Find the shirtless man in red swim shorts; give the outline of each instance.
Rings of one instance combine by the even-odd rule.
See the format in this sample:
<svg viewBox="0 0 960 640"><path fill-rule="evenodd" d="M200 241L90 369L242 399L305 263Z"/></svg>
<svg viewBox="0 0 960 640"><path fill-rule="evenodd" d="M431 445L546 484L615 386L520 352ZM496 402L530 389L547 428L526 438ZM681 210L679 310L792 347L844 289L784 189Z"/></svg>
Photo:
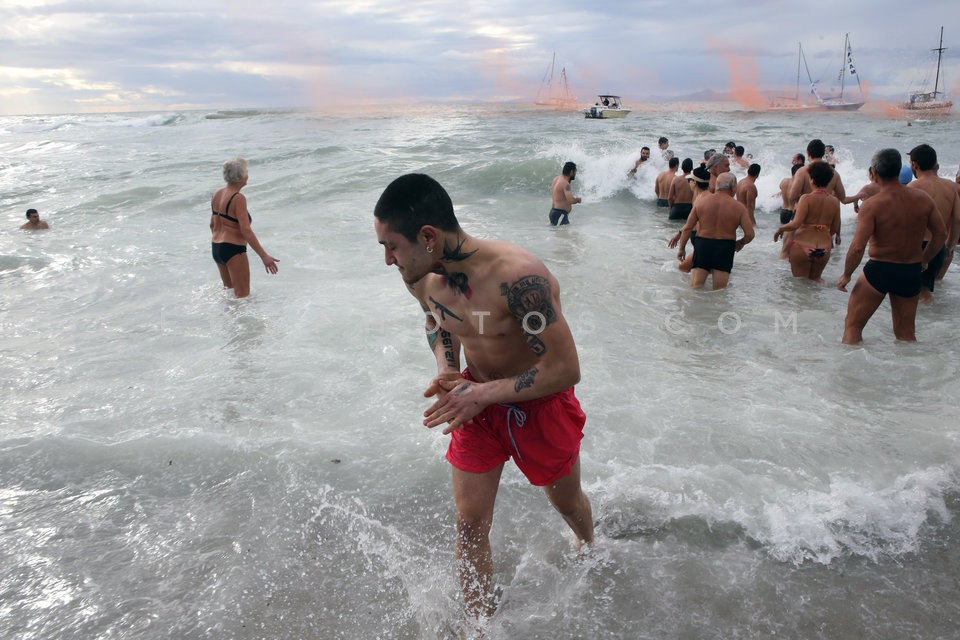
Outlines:
<svg viewBox="0 0 960 640"><path fill-rule="evenodd" d="M480 623L492 614L491 591L493 564L489 536L503 464L511 457L533 485L543 486L547 496L581 543L592 544L594 535L591 505L581 488L579 452L585 418L572 388L581 379L576 345L560 306L558 281L535 255L508 242L474 238L463 231L456 219L450 197L440 184L424 174L408 174L395 179L383 192L375 207L375 231L388 265L396 265L406 286L425 312L427 336L437 364L437 374L423 394L437 399L424 413L424 425L431 428L446 424L442 432L452 435L446 456L452 467L452 482L456 513L458 571L468 617ZM467 367L461 372L461 348Z"/></svg>

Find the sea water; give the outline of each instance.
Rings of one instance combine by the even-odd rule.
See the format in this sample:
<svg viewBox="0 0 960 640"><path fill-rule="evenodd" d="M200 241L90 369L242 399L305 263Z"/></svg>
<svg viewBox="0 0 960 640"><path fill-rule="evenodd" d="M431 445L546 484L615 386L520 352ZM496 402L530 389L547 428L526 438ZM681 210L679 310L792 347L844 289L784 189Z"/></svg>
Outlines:
<svg viewBox="0 0 960 640"><path fill-rule="evenodd" d="M850 205L843 208L843 241L825 271L826 285L794 279L771 238L778 223L777 185L811 137L835 145L848 194L865 184L870 155L879 148L931 143L950 177L960 161L958 119L911 122L861 113L772 114L728 109L638 111L617 122L513 105L428 105L348 114L245 110L0 118L0 341L3 403L0 415L0 638L455 638L462 616L453 560L454 526L445 436L422 427L423 390L434 372L418 306L384 258L373 231L372 208L384 186L403 172L428 172L446 186L468 233L513 241L535 252L560 281L563 308L578 345L583 379L576 389L588 416L581 458L585 488L593 504L599 543L591 555L578 559L562 519L510 463L504 472L492 534L499 605L488 634L494 638L947 638L960 627L960 421L956 419L958 276L953 269L918 314L918 344L894 341L887 302L868 324L861 347L839 344L848 295L834 288L856 220ZM681 159L736 140L760 163L757 239L738 254L729 290L693 292L665 243L679 227L655 207L656 139L663 134ZM251 252L252 296L239 301L223 290L209 252L209 205L224 159L249 158L248 203L260 242L280 263L280 274L269 276ZM566 228L548 227L549 183L567 159L581 168L572 189L583 197ZM28 206L39 209L50 232L17 232ZM643 145L654 147L653 166L626 176Z"/></svg>

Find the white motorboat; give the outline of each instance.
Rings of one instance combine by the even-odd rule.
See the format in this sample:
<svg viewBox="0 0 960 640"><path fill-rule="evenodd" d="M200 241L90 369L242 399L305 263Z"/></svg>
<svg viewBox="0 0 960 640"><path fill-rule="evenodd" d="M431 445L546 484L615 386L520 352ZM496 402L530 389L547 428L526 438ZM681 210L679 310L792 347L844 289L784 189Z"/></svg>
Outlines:
<svg viewBox="0 0 960 640"><path fill-rule="evenodd" d="M621 97L617 95L599 94L596 103L583 109L586 118L599 119L625 118L632 110L623 106Z"/></svg>

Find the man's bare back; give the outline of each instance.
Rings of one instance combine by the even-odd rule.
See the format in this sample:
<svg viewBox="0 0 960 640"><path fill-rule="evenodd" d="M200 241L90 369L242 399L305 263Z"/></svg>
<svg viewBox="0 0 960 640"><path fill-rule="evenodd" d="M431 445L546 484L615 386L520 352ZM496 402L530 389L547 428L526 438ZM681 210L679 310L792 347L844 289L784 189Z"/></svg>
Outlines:
<svg viewBox="0 0 960 640"><path fill-rule="evenodd" d="M823 162L823 159L811 160L811 163L803 166L797 171L793 178L790 193L790 201L795 203L799 200L800 196L813 191L814 187L808 173L809 166L814 162ZM842 202L846 196L843 184L841 179L839 173L835 173L833 178L830 183L826 188L827 193L832 195Z"/></svg>
<svg viewBox="0 0 960 640"><path fill-rule="evenodd" d="M898 188L884 188L864 202L861 209L855 240L860 239L869 231L868 255L871 259L887 262L908 264L922 262L924 255L922 242L928 230L933 230L938 224L942 224L933 199L923 191L902 186Z"/></svg>
<svg viewBox="0 0 960 640"><path fill-rule="evenodd" d="M711 194L704 194L697 201L685 228L690 225L691 231L696 225L698 237L717 239L737 239L737 229L742 227L746 231L750 227L749 236L753 237L752 226L747 209L743 204L733 199L729 193L718 192Z"/></svg>
<svg viewBox="0 0 960 640"><path fill-rule="evenodd" d="M551 185L552 207L559 210L570 212L573 204L581 203L581 198L574 196L572 190L570 182L566 176L561 175L554 178Z"/></svg>
<svg viewBox="0 0 960 640"><path fill-rule="evenodd" d="M960 231L960 225L957 224L960 219L960 197L953 181L928 174L922 174L908 185L911 188L920 190L931 196L944 223L948 238L948 248L955 246L957 242L957 235ZM930 240L930 232L925 235L924 240Z"/></svg>
<svg viewBox="0 0 960 640"><path fill-rule="evenodd" d="M689 174L675 176L671 182L667 198L670 205L691 203L693 199L693 193L688 180Z"/></svg>

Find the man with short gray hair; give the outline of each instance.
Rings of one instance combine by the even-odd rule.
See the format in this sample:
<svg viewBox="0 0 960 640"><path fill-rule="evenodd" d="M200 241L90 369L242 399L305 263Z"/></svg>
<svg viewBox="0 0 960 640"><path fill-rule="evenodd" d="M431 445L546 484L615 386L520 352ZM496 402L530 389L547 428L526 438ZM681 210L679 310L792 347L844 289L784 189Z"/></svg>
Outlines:
<svg viewBox="0 0 960 640"><path fill-rule="evenodd" d="M858 226L848 249L843 273L837 281L837 287L844 293L869 244L869 258L850 295L842 341L846 344L861 343L863 328L889 293L894 334L898 340L916 341L915 320L922 283L922 274L935 254L942 248L947 237L945 225L932 198L920 189L907 188L898 181L902 164L900 153L894 149L881 149L872 158L871 179L879 184L880 191L863 202L858 219ZM932 237L925 249L920 246L927 231Z"/></svg>
<svg viewBox="0 0 960 640"><path fill-rule="evenodd" d="M697 199L681 232L677 257L682 262L686 256L686 244L695 228L694 253L690 284L694 288L702 288L708 275L712 277L713 290L725 288L728 284L735 254L755 237L754 227L746 207L732 198L737 179L732 173L726 172L717 176L715 193L703 195ZM743 229L744 237L737 239L737 227Z"/></svg>

